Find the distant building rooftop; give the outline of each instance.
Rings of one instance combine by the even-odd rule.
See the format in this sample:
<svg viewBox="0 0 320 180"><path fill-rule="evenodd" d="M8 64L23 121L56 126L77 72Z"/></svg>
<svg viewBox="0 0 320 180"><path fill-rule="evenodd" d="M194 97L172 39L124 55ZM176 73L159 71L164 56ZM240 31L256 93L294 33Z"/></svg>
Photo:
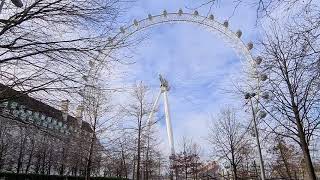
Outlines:
<svg viewBox="0 0 320 180"><path fill-rule="evenodd" d="M19 104L20 105L24 105L26 109L34 112L38 112L42 114L44 114L49 117L51 117L57 120L67 124L67 126L71 126L74 127L78 124L77 123L78 120L74 117L70 115L67 116L67 120L66 123L63 119L63 112L55 108L44 103L29 96L6 86L0 83L0 102L9 101L13 101ZM82 121L82 124L81 129L88 132L93 132L88 122Z"/></svg>

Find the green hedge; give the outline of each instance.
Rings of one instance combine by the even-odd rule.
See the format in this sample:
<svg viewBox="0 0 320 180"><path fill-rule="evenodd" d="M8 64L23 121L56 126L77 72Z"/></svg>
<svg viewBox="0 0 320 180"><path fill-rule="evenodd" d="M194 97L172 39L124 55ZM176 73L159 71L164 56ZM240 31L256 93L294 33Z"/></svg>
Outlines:
<svg viewBox="0 0 320 180"><path fill-rule="evenodd" d="M86 178L82 177L68 176L48 175L32 174L24 174L6 173L0 173L0 180L83 180ZM91 177L90 180L126 180L122 178L110 177Z"/></svg>

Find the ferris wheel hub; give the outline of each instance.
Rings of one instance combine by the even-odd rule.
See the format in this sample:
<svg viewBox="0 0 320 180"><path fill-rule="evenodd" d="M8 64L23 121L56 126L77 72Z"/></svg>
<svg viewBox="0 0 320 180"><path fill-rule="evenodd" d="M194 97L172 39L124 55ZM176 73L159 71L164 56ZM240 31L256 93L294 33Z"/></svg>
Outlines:
<svg viewBox="0 0 320 180"><path fill-rule="evenodd" d="M170 89L168 82L165 78L163 78L161 74L159 74L160 84L161 93L162 92L169 91Z"/></svg>

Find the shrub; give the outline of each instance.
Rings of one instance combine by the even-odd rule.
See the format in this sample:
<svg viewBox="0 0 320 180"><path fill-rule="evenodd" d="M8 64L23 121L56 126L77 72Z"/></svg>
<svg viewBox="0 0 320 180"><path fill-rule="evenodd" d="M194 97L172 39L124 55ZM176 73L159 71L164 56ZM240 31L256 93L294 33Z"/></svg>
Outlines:
<svg viewBox="0 0 320 180"><path fill-rule="evenodd" d="M84 177L68 176L50 175L32 174L24 174L6 173L2 173L4 172L0 173L0 180L82 180L86 179ZM94 180L125 180L124 178L110 177L92 177L89 179Z"/></svg>

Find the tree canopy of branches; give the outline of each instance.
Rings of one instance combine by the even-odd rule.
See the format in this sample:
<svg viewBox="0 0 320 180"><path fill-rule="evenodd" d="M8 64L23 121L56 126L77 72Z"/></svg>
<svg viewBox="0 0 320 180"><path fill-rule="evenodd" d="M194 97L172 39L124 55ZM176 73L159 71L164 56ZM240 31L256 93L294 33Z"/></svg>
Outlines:
<svg viewBox="0 0 320 180"><path fill-rule="evenodd" d="M86 75L90 59L96 59L100 54L101 62L106 57L105 50L107 47L105 38L111 31L121 10L121 2L118 0L108 0L104 1L100 0L89 1L83 0L25 0L23 8L15 10L11 3L6 3L3 10L0 15L0 82L25 94L40 91L48 93L55 91L77 93L80 86L82 87L83 79Z"/></svg>
<svg viewBox="0 0 320 180"><path fill-rule="evenodd" d="M89 146L87 159L86 170L86 179L89 179L92 173L93 166L95 153L101 154L101 153L105 152L106 143L104 145L105 137L109 130L116 123L113 123L113 117L108 116L111 112L112 106L110 102L111 97L111 93L105 91L100 87L102 86L98 84L93 87L88 88L84 94L84 99L82 104L84 111L83 116L84 120L89 123L92 130L92 134L89 141Z"/></svg>
<svg viewBox="0 0 320 180"><path fill-rule="evenodd" d="M242 163L245 163L246 157L251 153L250 148L250 142L249 144L250 139L246 138L246 129L244 129L238 118L236 113L234 109L228 108L221 111L217 118L212 125L209 132L209 138L208 136L209 141L212 145L215 154L219 159L223 159L226 161L227 165L231 167L233 174L234 179L239 179L239 170Z"/></svg>
<svg viewBox="0 0 320 180"><path fill-rule="evenodd" d="M262 71L268 73L269 79L268 84L265 85L265 89L271 93L272 99L268 105L270 114L276 123L268 123L274 125L273 130L282 136L293 140L298 143L302 150L310 178L316 179L310 155L309 145L312 139L318 131L319 127L319 119L320 115L319 108L320 102L319 83L320 79L319 64L320 59L318 39L306 32L301 34L296 31L288 33L288 29L282 29L276 26L271 33L267 33L265 39L262 43L263 47L264 60Z"/></svg>
<svg viewBox="0 0 320 180"><path fill-rule="evenodd" d="M270 152L274 155L274 159L272 163L271 164L272 173L273 177L288 179L298 179L297 173L298 175L299 173L299 167L301 163L301 157L296 148L294 145L287 143L281 138L276 138L275 141L276 143L271 147Z"/></svg>
<svg viewBox="0 0 320 180"><path fill-rule="evenodd" d="M157 130L153 126L158 122L152 119L147 123L149 113L151 112L151 103L149 95L149 88L142 82L135 84L130 92L127 102L122 106L121 111L126 121L125 123L124 132L123 132L131 143L127 143L123 148L127 148L131 150L133 160L132 167L133 175L132 179L154 179L157 175L160 179L161 169L163 164L162 153L161 151L157 149L159 144L159 139L156 135Z"/></svg>
<svg viewBox="0 0 320 180"><path fill-rule="evenodd" d="M202 164L200 157L200 146L190 140L183 137L182 144L182 150L176 154L174 158L172 160L172 167L171 167L176 174L174 176L178 179L183 179L187 180L189 179L193 179L195 180L199 178L200 169Z"/></svg>
<svg viewBox="0 0 320 180"><path fill-rule="evenodd" d="M275 121L266 122L272 132L285 138L289 138L294 141L300 146L303 153L305 168L309 175L309 179L316 179L314 168L310 155L310 149L311 141L318 137L320 111L319 113L319 83L320 76L319 72L320 56L320 12L319 1L313 0L308 1L298 0L287 1L267 0L240 0L235 3L255 4L257 15L257 22L264 20L261 24L272 27L264 27L266 32L262 38L262 46L261 51L264 57L264 63L263 68L259 70L266 72L270 79L266 85L265 90L270 92L273 98L267 108L271 117ZM212 1L204 1L210 4L218 2L214 0Z"/></svg>

